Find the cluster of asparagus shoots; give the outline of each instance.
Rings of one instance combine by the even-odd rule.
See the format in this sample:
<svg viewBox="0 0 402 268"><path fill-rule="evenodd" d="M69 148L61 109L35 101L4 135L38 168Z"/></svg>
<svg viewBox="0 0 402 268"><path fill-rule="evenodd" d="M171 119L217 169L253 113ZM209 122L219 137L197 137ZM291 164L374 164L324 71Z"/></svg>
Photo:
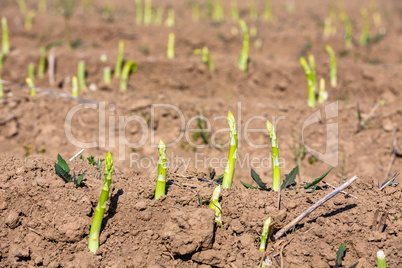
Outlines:
<svg viewBox="0 0 402 268"><path fill-rule="evenodd" d="M156 185L154 198L155 200L159 198L164 195L165 195L166 189L166 173L167 169L166 160L166 147L163 141L161 139L158 146L159 155L158 166L158 172Z"/></svg>
<svg viewBox="0 0 402 268"><path fill-rule="evenodd" d="M90 231L89 238L88 246L89 250L95 254L99 246L99 237L103 218L106 207L107 202L109 195L111 185L112 173L114 169L112 156L109 151L105 159L105 178L104 183L98 204L96 208L93 220Z"/></svg>

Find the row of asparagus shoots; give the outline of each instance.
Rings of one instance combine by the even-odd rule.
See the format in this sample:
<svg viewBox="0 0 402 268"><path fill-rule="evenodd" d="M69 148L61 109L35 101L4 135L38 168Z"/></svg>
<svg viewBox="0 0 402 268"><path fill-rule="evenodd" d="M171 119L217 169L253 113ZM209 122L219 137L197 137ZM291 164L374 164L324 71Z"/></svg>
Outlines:
<svg viewBox="0 0 402 268"><path fill-rule="evenodd" d="M316 107L316 101L317 83L315 63L315 59L313 55L310 54L308 57L308 61L303 57L300 58L300 63L304 70L307 79L308 87L308 106L314 108ZM331 87L335 88L337 85L337 69L336 56L334 51L331 46L327 45L326 44L325 49L330 57L330 81ZM328 94L325 88L325 82L324 78L320 78L319 87L318 98L318 102L321 103L325 102L328 98Z"/></svg>

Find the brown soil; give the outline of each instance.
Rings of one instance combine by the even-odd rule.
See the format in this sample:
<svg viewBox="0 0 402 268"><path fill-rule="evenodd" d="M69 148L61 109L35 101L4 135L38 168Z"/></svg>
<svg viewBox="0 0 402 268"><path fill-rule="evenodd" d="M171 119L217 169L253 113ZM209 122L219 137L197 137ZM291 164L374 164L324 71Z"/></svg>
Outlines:
<svg viewBox="0 0 402 268"><path fill-rule="evenodd" d="M27 90L13 86L4 86L5 96L0 105L0 267L40 266L53 267L127 267L256 267L263 255L258 249L259 239L264 221L269 216L273 217L276 229L281 228L331 190L323 186L312 194L294 190L282 194L282 210L276 211L277 194L271 192L244 189L240 182L252 183L249 165L237 165L233 188L222 192L223 228L215 228L213 211L205 204L200 205L197 194L205 200L209 199L215 185L195 178L206 178L214 166L218 175L223 173L225 165L217 166L211 160L227 157L227 148L192 148L184 136L178 144L168 148L169 167L167 195L155 201L153 197L156 175L157 151L150 138L153 129L155 141L171 142L186 130L180 128L180 116L172 109L156 109L153 126L150 117L152 104L170 104L178 107L187 121L199 113L210 119L212 132L227 127L227 120L213 118L233 112L240 128L245 129L247 120L253 116L270 119L286 116L276 127L283 165L282 175L289 173L296 164L290 147L297 145L304 121L318 109L324 114L324 106L338 100L338 117L309 126L304 132L306 144L322 153L326 150L326 123L339 123L338 164L325 180L338 187L340 178L359 176L358 181L347 191L359 199L339 194L319 208L283 237L283 244L268 243L268 257L277 265L273 257L285 242L292 240L283 250L284 267L328 267L334 265L338 247L346 242L346 253L342 266L348 267L359 261L358 267L374 267L376 251L385 250L389 267L402 266L402 253L399 234L402 227L400 206L402 192L400 186L389 186L380 192L376 184L383 181L388 168L393 127L402 125L402 79L402 49L400 45L402 28L402 4L396 0L381 1L376 9L382 16L382 26L374 27L372 19L370 30L372 37L386 30L384 38L366 47L358 46L362 24L360 7L369 8L372 1L349 1L337 4L351 17L355 45L349 49L343 48L343 24L337 20L337 34L326 40L323 36L323 21L328 14L330 1L296 1L296 11L290 14L283 8L285 1L273 3L275 22L251 22L248 16L248 1L238 1L248 26L256 26L259 35L251 38L249 71L245 75L235 66L242 43L241 34L233 35L231 29L240 27L229 18L229 1L225 1L227 17L224 23L215 25L205 18L193 23L189 1L154 1L154 5L175 7L176 25L170 29L163 26L137 26L133 1L114 1L114 22L107 21L99 14L106 1L97 1L92 11L80 6L71 18L71 37L82 42L71 53L63 46L53 47L57 62L55 85L50 85L47 77L35 81L36 85L56 92L70 94L70 78L75 74L79 59L86 62L87 84L96 83L97 91L80 91L80 97L99 102L106 107L106 122L99 121L99 109L84 109L72 118L72 131L76 139L85 142L100 141L99 128L106 131L105 145L85 150L83 155L103 159L109 150L114 155L115 163L110 203L104 219L100 247L96 256L87 250L88 233L102 184L102 171L82 160L70 162L74 170L87 173L83 187L75 188L71 183L66 184L55 175L54 166L58 152L67 160L81 149L66 138L65 117L80 102L38 92L38 97L30 98ZM56 11L55 2L49 1L47 13L38 12L31 30L24 30L24 16L13 1L3 0L0 15L8 18L11 49L1 70L1 79L23 84L27 73L27 64L39 62L39 47L64 38L64 20ZM326 78L329 100L315 109L307 108L307 82L298 58L311 53L315 55L317 76ZM125 60L136 60L139 68L130 78L128 92L120 93L116 78L108 88L102 82L102 71L105 66L114 67L119 39L125 41ZM126 117L137 114L147 122L148 139L144 145L119 148L119 116ZM308 153L301 161L301 182L314 180L331 167L321 161L311 164L312 157ZM248 144L242 132L240 137L239 160L267 157L271 148L256 148ZM327 43L334 47L338 60L338 86L334 89L329 86L329 59L324 47ZM198 56L192 55L193 50L207 45L217 70L211 74ZM356 133L358 104L364 117L382 98L386 102L375 111L374 116L360 132ZM376 209L390 213L384 232L373 231L371 227ZM129 123L124 133L130 143L140 141L144 131L139 124ZM176 34L176 59L166 60L166 45L169 32ZM248 137L253 144L269 145L268 132L254 132ZM270 168L254 167L268 185L273 172ZM390 170L391 175L401 170L402 158L396 157ZM148 160L148 168L129 161L132 156ZM260 119L252 122L248 127L263 130L266 124ZM219 144L228 143L228 131L216 135ZM257 38L264 42L260 50L253 46ZM110 129L116 136L116 146L111 145ZM108 54L107 63L100 62L101 54ZM264 1L255 1L261 14ZM28 7L36 9L36 1L28 1ZM176 175L171 173L183 163ZM206 161L196 163L197 156ZM402 137L398 131L396 137L401 142ZM189 180L177 174L194 177ZM197 128L195 120L189 128ZM195 143L203 144L200 137Z"/></svg>

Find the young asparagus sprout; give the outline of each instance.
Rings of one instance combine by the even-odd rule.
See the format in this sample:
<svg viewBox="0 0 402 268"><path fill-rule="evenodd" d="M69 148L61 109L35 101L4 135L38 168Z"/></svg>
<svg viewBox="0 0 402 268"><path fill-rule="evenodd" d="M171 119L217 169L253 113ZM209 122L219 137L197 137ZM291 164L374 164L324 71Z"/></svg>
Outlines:
<svg viewBox="0 0 402 268"><path fill-rule="evenodd" d="M105 85L110 85L111 81L111 68L109 67L105 67L103 70L103 77Z"/></svg>
<svg viewBox="0 0 402 268"><path fill-rule="evenodd" d="M135 0L136 12L136 22L138 25L142 24L143 18L142 1L143 0Z"/></svg>
<svg viewBox="0 0 402 268"><path fill-rule="evenodd" d="M210 55L207 47L203 47L203 49L197 49L193 51L193 54L196 55L201 55L202 57L202 62L208 65L208 67L211 72L215 70L214 65L212 59Z"/></svg>
<svg viewBox="0 0 402 268"><path fill-rule="evenodd" d="M381 25L381 14L378 12L374 12L373 15L373 20L374 24L376 27L380 27Z"/></svg>
<svg viewBox="0 0 402 268"><path fill-rule="evenodd" d="M156 25L161 25L162 23L164 11L164 8L162 7L158 7L155 14L154 23Z"/></svg>
<svg viewBox="0 0 402 268"><path fill-rule="evenodd" d="M314 55L310 54L308 57L309 64L311 72L311 74L313 85L314 92L316 92L316 88L317 82L316 77L315 60Z"/></svg>
<svg viewBox="0 0 402 268"><path fill-rule="evenodd" d="M79 61L78 66L78 73L77 73L79 88L80 90L84 90L86 89L85 76L85 62L83 61Z"/></svg>
<svg viewBox="0 0 402 268"><path fill-rule="evenodd" d="M26 78L26 83L30 89L30 96L34 97L35 95L36 97L36 92L35 88L34 83L31 78L27 77L29 78Z"/></svg>
<svg viewBox="0 0 402 268"><path fill-rule="evenodd" d="M77 98L78 96L78 80L76 76L73 76L72 79L72 96Z"/></svg>
<svg viewBox="0 0 402 268"><path fill-rule="evenodd" d="M314 108L315 108L316 104L315 97L315 90L314 81L311 68L304 57L300 57L300 62L305 72L307 78L308 86L308 106Z"/></svg>
<svg viewBox="0 0 402 268"><path fill-rule="evenodd" d="M152 0L145 0L144 13L144 25L150 25L152 21Z"/></svg>
<svg viewBox="0 0 402 268"><path fill-rule="evenodd" d="M0 52L0 71L3 66L4 56L4 54Z"/></svg>
<svg viewBox="0 0 402 268"><path fill-rule="evenodd" d="M35 11L31 10L28 12L27 12L25 20L25 24L24 26L26 30L30 30L32 27L32 21L36 14Z"/></svg>
<svg viewBox="0 0 402 268"><path fill-rule="evenodd" d="M267 21L271 21L273 20L272 9L272 0L266 0L265 2L264 19Z"/></svg>
<svg viewBox="0 0 402 268"><path fill-rule="evenodd" d="M95 254L99 246L99 236L102 222L108 198L111 185L112 173L114 168L113 164L113 160L112 156L109 151L105 159L105 178L104 183L98 204L96 208L93 220L90 231L89 238L88 246L89 250Z"/></svg>
<svg viewBox="0 0 402 268"><path fill-rule="evenodd" d="M165 22L165 26L168 27L173 27L175 24L175 12L173 8L169 8L168 13L168 17Z"/></svg>
<svg viewBox="0 0 402 268"><path fill-rule="evenodd" d="M40 57L38 69L38 78L42 78L44 77L46 61L46 52L45 47L41 47L40 50Z"/></svg>
<svg viewBox="0 0 402 268"><path fill-rule="evenodd" d="M215 211L215 222L220 225L217 226L222 227L222 210L221 206L219 202L217 202L215 206L214 213Z"/></svg>
<svg viewBox="0 0 402 268"><path fill-rule="evenodd" d="M25 13L27 9L26 3L25 0L16 0L17 3L21 12L21 13Z"/></svg>
<svg viewBox="0 0 402 268"><path fill-rule="evenodd" d="M259 250L264 252L266 249L267 239L269 235L269 228L271 224L272 220L270 216L264 223L263 229L261 237L260 245Z"/></svg>
<svg viewBox="0 0 402 268"><path fill-rule="evenodd" d="M347 48L351 47L352 43L352 26L350 21L346 13L342 12L340 15L340 19L343 21L345 29L344 30L345 34L344 35L344 43L346 48Z"/></svg>
<svg viewBox="0 0 402 268"><path fill-rule="evenodd" d="M8 32L7 19L4 17L3 16L1 20L2 30L2 54L6 55L8 54L10 50L9 49L9 37Z"/></svg>
<svg viewBox="0 0 402 268"><path fill-rule="evenodd" d="M362 8L361 10L361 14L363 17L363 26L360 40L360 44L364 46L367 45L368 42L370 38L369 33L369 19L368 12L366 8Z"/></svg>
<svg viewBox="0 0 402 268"><path fill-rule="evenodd" d="M281 178L279 157L278 144L276 135L274 127L268 120L267 123L267 129L269 133L271 141L272 151L273 174L273 185L272 189L275 191L280 191L281 185Z"/></svg>
<svg viewBox="0 0 402 268"><path fill-rule="evenodd" d="M257 9L253 0L251 0L250 3L250 18L252 21L256 21L258 20L258 16Z"/></svg>
<svg viewBox="0 0 402 268"><path fill-rule="evenodd" d="M326 44L325 49L328 53L330 57L330 83L333 88L335 88L337 85L337 67L336 56L334 51L331 46L327 45Z"/></svg>
<svg viewBox="0 0 402 268"><path fill-rule="evenodd" d="M384 268L388 267L386 265L386 257L384 252L382 251L378 251L377 254L377 264L378 268Z"/></svg>
<svg viewBox="0 0 402 268"><path fill-rule="evenodd" d="M124 92L127 90L127 81L130 73L135 72L137 69L137 63L133 61L128 61L124 66L121 77L120 84L120 89L123 93Z"/></svg>
<svg viewBox="0 0 402 268"><path fill-rule="evenodd" d="M121 69L123 64L124 50L124 41L122 40L120 40L118 46L119 50L118 51L118 57L116 63L114 72L114 76L115 78L119 78L121 73Z"/></svg>
<svg viewBox="0 0 402 268"><path fill-rule="evenodd" d="M237 0L232 0L231 3L231 17L233 21L238 21L239 19L239 14Z"/></svg>
<svg viewBox="0 0 402 268"><path fill-rule="evenodd" d="M212 18L214 22L219 23L224 21L224 17L223 4L221 0L216 0L214 6L213 11Z"/></svg>
<svg viewBox="0 0 402 268"><path fill-rule="evenodd" d="M235 119L232 113L229 111L227 119L229 125L230 133L230 143L228 159L223 178L222 185L223 188L230 188L232 185L235 168L236 161L237 155L237 146L238 142Z"/></svg>
<svg viewBox="0 0 402 268"><path fill-rule="evenodd" d="M33 82L35 77L34 70L35 68L33 63L30 63L28 66L28 76Z"/></svg>
<svg viewBox="0 0 402 268"><path fill-rule="evenodd" d="M243 33L243 45L242 50L239 56L238 66L240 70L244 71L242 72L247 72L248 55L249 51L249 35L247 26L244 20L240 19L239 22L241 28Z"/></svg>
<svg viewBox="0 0 402 268"><path fill-rule="evenodd" d="M166 183L166 172L167 168L166 163L166 147L162 140L160 140L158 147L159 154L158 167L158 175L156 184L155 193L154 199L156 200L160 197L164 195L165 195Z"/></svg>
<svg viewBox="0 0 402 268"><path fill-rule="evenodd" d="M196 22L199 20L200 14L199 8L199 4L195 2L194 2L190 5L192 5L192 19L195 23Z"/></svg>
<svg viewBox="0 0 402 268"><path fill-rule="evenodd" d="M169 59L173 59L175 56L175 34L173 33L169 33L168 39L167 52L167 58Z"/></svg>
<svg viewBox="0 0 402 268"><path fill-rule="evenodd" d="M209 206L211 209L215 209L216 205L217 201L218 202L221 192L221 187L220 185L218 186L214 189L213 194L211 198L211 202L210 202Z"/></svg>
<svg viewBox="0 0 402 268"><path fill-rule="evenodd" d="M318 102L321 103L322 103L328 99L328 92L325 91L325 80L326 79L322 78L320 80L320 85L318 98Z"/></svg>

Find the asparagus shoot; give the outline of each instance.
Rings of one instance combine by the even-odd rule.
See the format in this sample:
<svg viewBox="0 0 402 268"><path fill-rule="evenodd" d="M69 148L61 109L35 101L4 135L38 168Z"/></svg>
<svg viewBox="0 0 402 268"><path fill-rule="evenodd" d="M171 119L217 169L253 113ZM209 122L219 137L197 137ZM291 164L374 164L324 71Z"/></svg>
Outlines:
<svg viewBox="0 0 402 268"><path fill-rule="evenodd" d="M271 141L272 151L273 174L273 185L272 189L275 191L280 191L281 189L281 178L279 157L278 144L276 135L274 127L268 120L267 123L267 129L269 133Z"/></svg>
<svg viewBox="0 0 402 268"><path fill-rule="evenodd" d="M143 18L142 1L143 0L135 0L136 12L136 22L138 25L142 24Z"/></svg>
<svg viewBox="0 0 402 268"><path fill-rule="evenodd" d="M222 185L223 188L230 188L232 185L235 168L236 161L237 155L237 148L238 142L235 119L232 113L229 111L227 119L229 125L230 133L230 145L228 159L223 178Z"/></svg>
<svg viewBox="0 0 402 268"><path fill-rule="evenodd" d="M369 26L370 20L368 14L368 12L366 8L362 8L361 10L361 14L363 17L363 26L360 40L360 44L364 46L368 43L370 38L369 33Z"/></svg>
<svg viewBox="0 0 402 268"><path fill-rule="evenodd" d="M318 102L321 103L322 103L328 99L328 92L325 91L325 79L323 78L321 78L320 81L319 93L318 98Z"/></svg>
<svg viewBox="0 0 402 268"><path fill-rule="evenodd" d="M345 34L344 35L344 43L346 48L349 48L352 44L352 26L350 21L346 13L342 12L340 15L340 19L343 21L345 29L344 30Z"/></svg>
<svg viewBox="0 0 402 268"><path fill-rule="evenodd" d="M266 249L267 239L269 235L269 228L271 224L272 220L270 216L264 223L261 238L259 250L264 252Z"/></svg>
<svg viewBox="0 0 402 268"><path fill-rule="evenodd" d="M221 211L222 209L220 203L218 202L221 191L221 186L217 186L214 190L213 193L209 207L215 211L215 222L216 222L222 226L222 218Z"/></svg>
<svg viewBox="0 0 402 268"><path fill-rule="evenodd" d="M31 78L27 77L29 78L26 78L26 83L30 89L30 96L34 97L35 95L36 97L36 92L35 88L34 83Z"/></svg>
<svg viewBox="0 0 402 268"><path fill-rule="evenodd" d="M326 44L325 49L328 53L330 57L330 83L333 88L337 86L337 67L336 56L334 51L331 46L327 45Z"/></svg>
<svg viewBox="0 0 402 268"><path fill-rule="evenodd" d="M386 257L384 251L378 251L377 254L377 264L378 268L384 268L388 267L386 265Z"/></svg>
<svg viewBox="0 0 402 268"><path fill-rule="evenodd" d="M30 63L28 66L28 76L33 82L35 77L34 70L35 68L33 63Z"/></svg>
<svg viewBox="0 0 402 268"><path fill-rule="evenodd" d="M238 65L239 69L246 73L247 69L248 58L249 48L249 35L247 26L244 20L240 19L239 22L241 28L243 33L243 45L242 50L239 56Z"/></svg>
<svg viewBox="0 0 402 268"><path fill-rule="evenodd" d="M1 20L2 30L2 52L5 56L6 55L8 54L10 50L9 49L9 37L8 32L7 19L4 17L3 16Z"/></svg>
<svg viewBox="0 0 402 268"><path fill-rule="evenodd" d="M315 108L316 105L315 100L315 90L314 81L313 77L312 70L304 57L300 57L300 62L305 72L307 78L308 86L308 106L314 108Z"/></svg>
<svg viewBox="0 0 402 268"><path fill-rule="evenodd" d="M72 96L77 98L78 96L78 81L76 76L73 76L72 79Z"/></svg>
<svg viewBox="0 0 402 268"><path fill-rule="evenodd" d="M99 236L102 222L104 214L106 207L107 200L108 200L111 183L113 168L114 170L112 154L109 151L105 159L105 178L104 183L98 204L96 208L93 220L90 231L89 238L88 246L89 250L95 254L99 246Z"/></svg>
<svg viewBox="0 0 402 268"><path fill-rule="evenodd" d="M173 33L169 33L168 39L167 52L167 58L169 59L173 59L175 56L175 34Z"/></svg>
<svg viewBox="0 0 402 268"><path fill-rule="evenodd" d="M103 70L103 77L105 85L110 85L111 81L111 71L110 67L105 67Z"/></svg>
<svg viewBox="0 0 402 268"><path fill-rule="evenodd" d="M85 78L85 62L83 61L79 61L78 66L78 73L77 73L79 88L80 90L84 90L86 89Z"/></svg>
<svg viewBox="0 0 402 268"><path fill-rule="evenodd" d="M123 93L124 92L127 90L127 81L130 73L136 71L138 66L137 65L134 61L128 61L124 66L121 77L120 84L120 89Z"/></svg>
<svg viewBox="0 0 402 268"><path fill-rule="evenodd" d="M145 0L144 13L144 25L150 25L152 21L152 0Z"/></svg>
<svg viewBox="0 0 402 268"><path fill-rule="evenodd" d="M165 195L166 187L166 172L167 168L166 163L166 147L162 140L160 140L158 147L159 154L158 167L158 174L155 191L154 199L156 200L160 197L164 195Z"/></svg>

